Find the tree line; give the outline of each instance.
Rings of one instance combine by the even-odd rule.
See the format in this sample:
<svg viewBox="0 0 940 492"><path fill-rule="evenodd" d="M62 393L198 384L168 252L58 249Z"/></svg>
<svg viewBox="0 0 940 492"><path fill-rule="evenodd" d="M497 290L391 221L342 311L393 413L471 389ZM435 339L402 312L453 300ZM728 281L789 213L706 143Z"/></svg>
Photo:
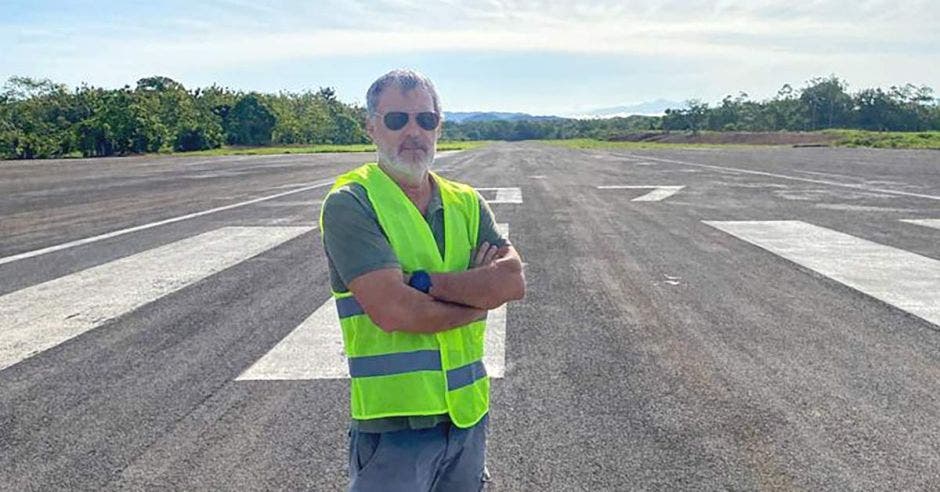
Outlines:
<svg viewBox="0 0 940 492"><path fill-rule="evenodd" d="M835 76L811 79L803 89L795 89L788 84L783 86L773 98L761 101L750 100L747 94L729 95L714 107L695 99L688 101L685 107L667 109L662 117L631 116L624 118L585 120L570 119L466 122L444 126L444 137L453 140L476 140L480 139L503 140L588 138L607 139L645 131L690 131L694 133L702 130L763 132L774 131L812 131L833 128L862 129L876 131L917 131L940 130L940 106L930 87L907 84L886 89L872 88L849 94L846 82Z"/></svg>
<svg viewBox="0 0 940 492"><path fill-rule="evenodd" d="M134 88L105 89L86 85L70 90L62 84L23 77L11 77L0 94L0 158L43 158L79 154L89 157L151 152L200 150L229 145L353 144L369 142L364 130L365 108L339 102L332 88L275 94L235 91L218 85L190 90L170 78L158 76L139 79ZM563 118L480 121L443 124L444 140L514 140L583 138L610 139L632 133L654 131L811 131L830 128L852 128L880 131L913 131L940 130L940 107L931 87L908 84L883 89L871 88L849 93L846 82L833 75L826 78L813 78L801 90L785 84L773 98L754 102L747 94L729 95L714 106L692 99L683 108L667 109L664 115L601 119L571 119Z"/></svg>
<svg viewBox="0 0 940 492"><path fill-rule="evenodd" d="M38 80L25 77L11 77L0 94L0 158L43 158L64 156L76 153L90 157L166 151L184 151L217 148L224 143L234 145L302 144L347 144L368 142L364 132L365 108L339 102L331 88L295 93L263 94L237 91L217 86L188 90L181 84L167 77L155 76L138 80L134 88L107 89L84 85L72 90L48 80Z"/></svg>
<svg viewBox="0 0 940 492"><path fill-rule="evenodd" d="M443 129L443 139L448 140L502 140L511 141L545 139L560 139L583 138L607 139L626 134L659 129L661 117L635 115L634 116L599 119L579 119L557 118L532 120L528 119L508 120L475 121L459 123L445 123Z"/></svg>
<svg viewBox="0 0 940 492"><path fill-rule="evenodd" d="M735 97L728 95L719 104L712 107L697 100L688 101L685 108L669 109L662 118L661 129L665 131L675 130L752 131L811 131L834 128L844 128L877 131L917 131L940 130L940 106L931 87L908 84L887 89L871 88L849 93L846 82L833 75L827 78L813 78L802 90L795 90L788 84L783 86L773 98L762 101L751 101L745 92Z"/></svg>

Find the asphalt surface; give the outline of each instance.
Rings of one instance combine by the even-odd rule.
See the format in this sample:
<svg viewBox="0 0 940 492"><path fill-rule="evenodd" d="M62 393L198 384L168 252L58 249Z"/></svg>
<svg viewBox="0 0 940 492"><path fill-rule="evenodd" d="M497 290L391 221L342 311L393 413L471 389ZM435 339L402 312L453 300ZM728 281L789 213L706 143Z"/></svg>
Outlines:
<svg viewBox="0 0 940 492"><path fill-rule="evenodd" d="M709 225L703 221L800 221L940 261L940 230L900 221L904 219L940 219L940 153L931 151L791 148L645 151L575 151L533 143L501 144L440 157L435 165L445 176L480 187L520 187L522 204L493 204L498 222L510 224L511 239L526 261L527 297L507 307L505 378L494 380L487 465L493 478L488 490L685 490L720 489L937 490L940 483L940 326ZM272 490L343 490L346 484L348 388L346 380L249 381L235 380L329 298L326 263L315 228L283 243L0 369L0 490ZM191 158L160 157L0 163L0 309L10 294L225 227L314 227L322 198L334 176L372 158L365 154ZM29 252L292 191L296 192L38 254ZM649 190L596 188L600 185L684 186L662 201L632 201Z"/></svg>

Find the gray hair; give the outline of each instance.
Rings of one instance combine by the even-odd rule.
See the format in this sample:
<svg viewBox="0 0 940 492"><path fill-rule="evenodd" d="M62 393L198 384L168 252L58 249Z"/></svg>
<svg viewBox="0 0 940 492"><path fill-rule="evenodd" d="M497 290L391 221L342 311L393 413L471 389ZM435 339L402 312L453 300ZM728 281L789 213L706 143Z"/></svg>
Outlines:
<svg viewBox="0 0 940 492"><path fill-rule="evenodd" d="M414 70L406 69L397 69L389 72L378 78L370 87L367 92L366 98L367 104L367 111L369 116L375 116L377 112L378 102L383 91L390 85L394 85L400 88L403 92L419 88L427 90L431 97L433 102L434 111L442 115L440 105L440 100L434 85L428 77Z"/></svg>

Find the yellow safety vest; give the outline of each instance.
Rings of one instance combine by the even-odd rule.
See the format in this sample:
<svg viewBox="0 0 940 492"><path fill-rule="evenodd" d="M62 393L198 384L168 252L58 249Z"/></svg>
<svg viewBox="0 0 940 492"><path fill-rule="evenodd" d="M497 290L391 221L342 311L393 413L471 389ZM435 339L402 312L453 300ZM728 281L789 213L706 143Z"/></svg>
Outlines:
<svg viewBox="0 0 940 492"><path fill-rule="evenodd" d="M485 318L450 330L431 334L383 331L365 313L351 293L333 291L342 331L351 379L351 414L354 419L370 419L395 416L415 416L448 413L453 423L462 428L474 426L487 412L489 407L489 381L482 361L484 352ZM340 176L330 191L351 183L358 183L364 187L382 228L405 273L423 270L436 273L462 271L468 268L471 251L477 244L479 224L479 205L476 192L469 186L447 180L431 172L441 194L444 212L445 248L442 258L429 225L416 207L393 180L376 163L369 163ZM320 225L324 231L321 212Z"/></svg>

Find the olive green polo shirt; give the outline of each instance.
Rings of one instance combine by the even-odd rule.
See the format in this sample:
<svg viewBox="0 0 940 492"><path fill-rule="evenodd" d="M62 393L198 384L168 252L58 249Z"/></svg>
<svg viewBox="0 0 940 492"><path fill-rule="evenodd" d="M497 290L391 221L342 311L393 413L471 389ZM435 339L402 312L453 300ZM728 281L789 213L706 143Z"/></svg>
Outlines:
<svg viewBox="0 0 940 492"><path fill-rule="evenodd" d="M328 260L331 287L334 292L348 292L347 284L356 277L379 269L401 267L382 228L364 187L355 182L335 190L325 198L322 208L323 227L322 236L324 249ZM353 426L362 432L388 432L410 428L417 429L428 428L450 420L447 414L431 416L394 417L364 420L353 420ZM442 256L444 255L444 211L439 189L432 178L432 192L430 201L424 217L429 225ZM484 242L501 247L510 243L497 230L493 212L482 196L478 194L480 209L480 221L477 247Z"/></svg>

